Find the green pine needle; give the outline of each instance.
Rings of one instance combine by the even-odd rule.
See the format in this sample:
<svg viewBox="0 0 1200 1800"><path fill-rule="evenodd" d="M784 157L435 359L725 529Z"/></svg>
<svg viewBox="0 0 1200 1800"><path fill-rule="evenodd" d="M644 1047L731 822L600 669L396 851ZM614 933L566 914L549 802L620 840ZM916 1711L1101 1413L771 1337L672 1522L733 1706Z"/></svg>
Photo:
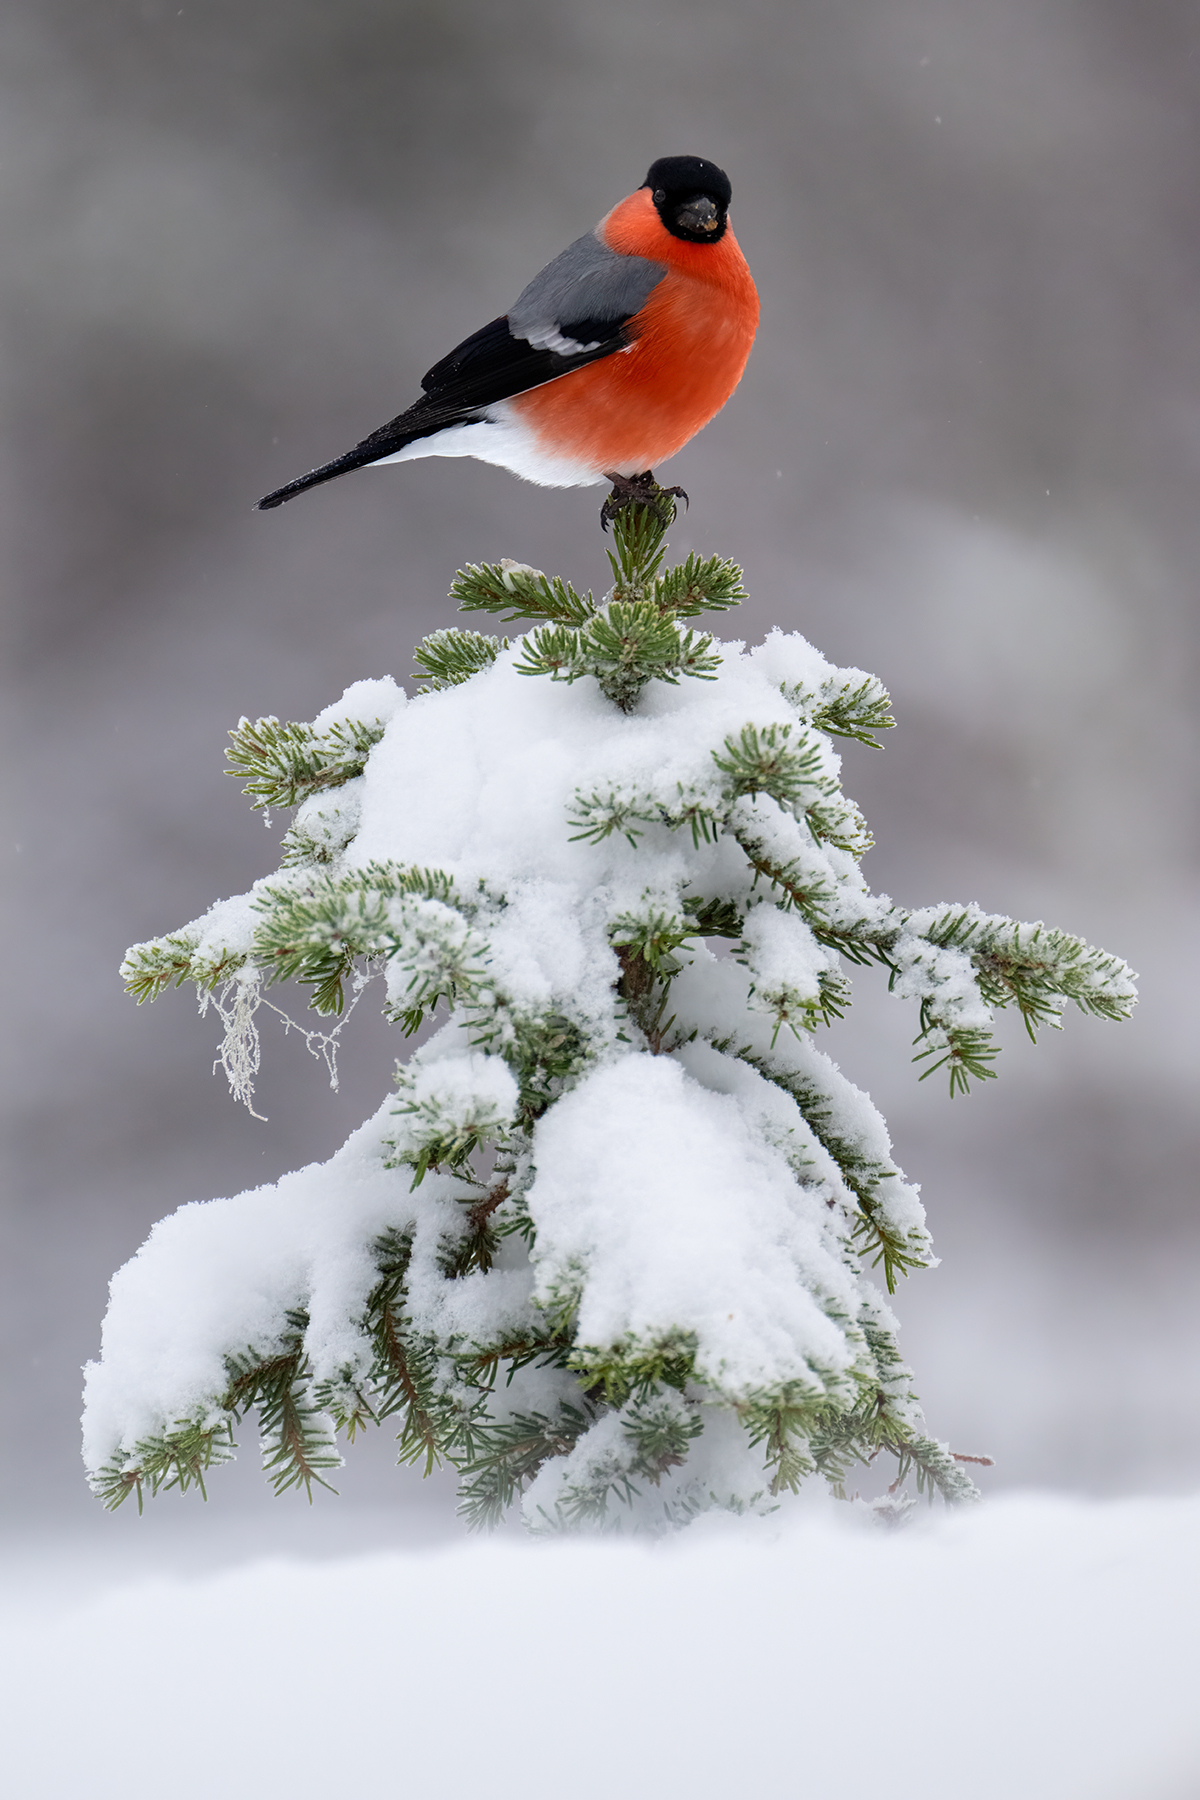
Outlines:
<svg viewBox="0 0 1200 1800"><path fill-rule="evenodd" d="M893 728L896 722L890 711L890 696L876 677L866 676L858 686L848 687L827 683L822 687L819 703L807 714L814 727L830 735L856 740L872 748L881 748L876 732Z"/></svg>
<svg viewBox="0 0 1200 1800"><path fill-rule="evenodd" d="M763 793L784 807L798 807L806 794L821 795L835 792L833 780L825 772L821 749L802 730L793 742L791 725L773 725L761 729L752 723L745 725L738 738L726 737L723 754L713 751L713 762L727 777L727 791L731 799Z"/></svg>
<svg viewBox="0 0 1200 1800"><path fill-rule="evenodd" d="M655 583L653 597L659 607L670 611L677 617L691 617L706 611L725 611L737 606L747 597L743 582L743 572L735 563L720 557L700 558L692 552L684 563L666 571Z"/></svg>
<svg viewBox="0 0 1200 1800"><path fill-rule="evenodd" d="M528 619L577 627L585 624L595 611L591 595L580 597L569 583L546 577L541 571L505 559L498 565L468 565L456 575L448 596L458 602L460 611L481 611L502 615L506 622Z"/></svg>
<svg viewBox="0 0 1200 1800"><path fill-rule="evenodd" d="M237 778L250 777L242 791L252 797L255 808L291 808L318 791L336 787L360 775L372 747L381 740L385 728L382 722L340 721L322 733L309 724L283 723L272 716L253 721L243 718L229 736L232 741L226 773Z"/></svg>
<svg viewBox="0 0 1200 1800"><path fill-rule="evenodd" d="M509 639L492 637L470 631L450 628L437 631L424 638L413 651L413 659L426 683L417 691L422 694L438 691L463 683L482 670L492 665L500 651L509 647Z"/></svg>

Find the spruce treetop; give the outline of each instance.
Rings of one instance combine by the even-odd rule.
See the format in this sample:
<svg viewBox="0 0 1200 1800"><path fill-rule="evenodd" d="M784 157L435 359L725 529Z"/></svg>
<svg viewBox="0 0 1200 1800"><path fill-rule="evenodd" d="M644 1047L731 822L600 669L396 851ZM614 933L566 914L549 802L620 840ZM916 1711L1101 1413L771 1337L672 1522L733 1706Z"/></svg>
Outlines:
<svg viewBox="0 0 1200 1800"><path fill-rule="evenodd" d="M513 639L445 628L416 647L418 690L411 699L390 680L360 682L310 725L243 720L233 733L230 766L256 807L294 808L278 871L181 930L129 950L122 972L139 1002L187 981L215 1003L226 1026L221 1061L248 1104L259 1052L256 1013L276 983L300 983L317 1015L339 1015L375 976L403 1034L438 1026L397 1066L395 1092L332 1160L252 1193L175 1213L114 1280L101 1362L89 1368L84 1454L106 1504L165 1487L203 1486L247 1410L257 1409L267 1472L277 1488L328 1484L341 1434L394 1418L402 1459L457 1467L466 1519L493 1523L519 1497L532 1530L586 1525L661 1530L711 1507L761 1511L816 1473L842 1493L853 1465L888 1457L896 1511L905 1478L952 1501L975 1495L962 1458L927 1434L887 1300L902 1275L935 1262L918 1195L896 1166L880 1115L819 1048L819 1031L851 1003L850 970L874 968L913 1010L920 1078L939 1072L954 1096L995 1075L994 1012L1015 1007L1032 1037L1069 1007L1122 1019L1136 998L1126 965L1062 932L954 903L909 910L870 890L860 868L871 834L841 786L838 737L876 745L892 721L883 685L862 670L834 668L800 636L773 631L757 649L721 643L689 622L744 598L740 569L718 556L665 566L669 499L620 511L602 599L512 561L465 568L451 589L461 609L529 628ZM340 1022L309 1037L330 1053Z"/></svg>

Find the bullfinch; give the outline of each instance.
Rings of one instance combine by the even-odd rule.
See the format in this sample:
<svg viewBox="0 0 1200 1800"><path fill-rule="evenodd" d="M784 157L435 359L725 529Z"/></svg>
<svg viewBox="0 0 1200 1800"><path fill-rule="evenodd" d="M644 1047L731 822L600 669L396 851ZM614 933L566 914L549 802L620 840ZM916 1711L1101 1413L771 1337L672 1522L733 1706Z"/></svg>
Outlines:
<svg viewBox="0 0 1200 1800"><path fill-rule="evenodd" d="M727 219L732 186L723 170L700 157L680 156L655 160L641 186L537 274L507 312L462 342L423 376L422 397L347 453L263 497L257 507L270 510L312 487L360 467L434 456L473 456L547 487L613 483L613 501L653 487L652 468L681 449L722 407L741 378L760 317L757 290Z"/></svg>

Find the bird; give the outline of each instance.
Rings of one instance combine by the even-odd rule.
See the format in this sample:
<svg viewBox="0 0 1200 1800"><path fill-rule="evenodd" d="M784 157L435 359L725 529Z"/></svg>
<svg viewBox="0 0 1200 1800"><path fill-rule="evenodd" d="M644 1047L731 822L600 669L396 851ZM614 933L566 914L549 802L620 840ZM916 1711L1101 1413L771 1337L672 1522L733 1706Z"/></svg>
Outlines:
<svg viewBox="0 0 1200 1800"><path fill-rule="evenodd" d="M732 186L724 170L700 156L672 156L653 161L643 183L535 275L508 311L468 337L427 372L417 401L344 454L262 497L256 509L270 510L353 469L429 457L473 456L542 486L561 487L613 484L601 522L636 500L684 490L657 488L652 469L682 448L723 407L741 378L757 330L760 299L728 220Z"/></svg>

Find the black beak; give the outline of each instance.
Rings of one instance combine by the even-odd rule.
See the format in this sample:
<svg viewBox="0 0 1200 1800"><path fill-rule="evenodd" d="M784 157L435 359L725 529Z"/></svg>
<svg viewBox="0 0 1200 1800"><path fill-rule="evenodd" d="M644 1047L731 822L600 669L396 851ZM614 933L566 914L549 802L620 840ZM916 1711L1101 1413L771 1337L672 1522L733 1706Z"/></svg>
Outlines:
<svg viewBox="0 0 1200 1800"><path fill-rule="evenodd" d="M678 209L675 216L677 224L684 229L702 235L716 232L720 225L720 213L715 203L707 195L698 195L688 201Z"/></svg>

